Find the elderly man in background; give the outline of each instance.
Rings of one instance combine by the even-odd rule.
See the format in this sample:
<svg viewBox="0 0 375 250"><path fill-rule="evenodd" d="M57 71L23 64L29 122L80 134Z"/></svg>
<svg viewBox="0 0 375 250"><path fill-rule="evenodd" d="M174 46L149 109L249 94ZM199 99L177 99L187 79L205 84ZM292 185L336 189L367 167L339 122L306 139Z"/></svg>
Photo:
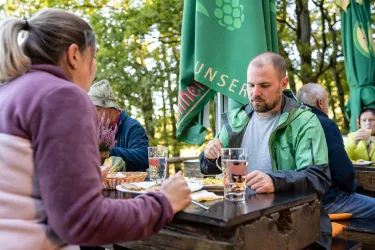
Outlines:
<svg viewBox="0 0 375 250"><path fill-rule="evenodd" d="M300 88L297 94L297 99L304 104L311 108L311 111L316 114L324 130L328 146L329 160L329 165L331 173L331 185L327 194L323 196L322 201L323 204L328 213L351 213L353 218L375 218L375 199L370 197L355 193L357 185L355 179L355 170L345 150L341 133L336 123L328 117L328 94L325 89L325 88L318 84L310 83Z"/></svg>
<svg viewBox="0 0 375 250"><path fill-rule="evenodd" d="M148 139L145 130L138 121L128 116L124 110L121 110L117 103L112 89L109 82L106 80L102 80L92 85L88 94L96 108L99 120L104 113L105 117L105 120L109 119L110 125L114 126L117 125L116 140L116 145L110 152L110 156L119 156L126 162L126 171L145 171L148 167Z"/></svg>
<svg viewBox="0 0 375 250"><path fill-rule="evenodd" d="M267 193L284 191L297 192L315 192L320 199L326 192L330 184L330 174L328 166L328 150L323 130L316 116L308 111L307 107L300 105L291 91L285 89L288 83L286 75L286 65L284 59L279 55L271 52L267 52L257 56L250 62L247 72L247 91L250 104L230 111L222 115L224 125L217 138L209 142L200 156L201 168L202 173L207 174L219 173L220 171L216 166L215 161L222 147L239 148L248 148L248 174L246 179L248 187L258 193ZM318 243L326 249L331 249L331 226L330 221L322 205L321 207L321 238Z"/></svg>

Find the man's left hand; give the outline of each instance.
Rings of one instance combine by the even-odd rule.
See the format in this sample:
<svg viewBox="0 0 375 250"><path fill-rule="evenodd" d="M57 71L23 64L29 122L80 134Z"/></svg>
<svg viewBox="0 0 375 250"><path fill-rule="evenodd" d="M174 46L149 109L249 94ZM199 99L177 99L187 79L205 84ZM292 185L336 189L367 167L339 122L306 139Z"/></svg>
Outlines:
<svg viewBox="0 0 375 250"><path fill-rule="evenodd" d="M246 177L246 180L247 186L253 190L257 193L273 193L275 190L273 181L270 176L264 173L257 170L250 172Z"/></svg>

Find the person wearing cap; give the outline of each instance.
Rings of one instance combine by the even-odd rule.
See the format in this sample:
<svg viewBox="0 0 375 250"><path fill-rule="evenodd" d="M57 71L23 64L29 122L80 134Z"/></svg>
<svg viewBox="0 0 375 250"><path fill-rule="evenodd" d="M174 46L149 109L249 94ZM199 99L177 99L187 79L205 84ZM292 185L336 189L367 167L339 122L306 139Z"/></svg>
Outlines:
<svg viewBox="0 0 375 250"><path fill-rule="evenodd" d="M110 152L110 156L119 156L126 162L126 171L145 171L148 167L148 139L145 130L138 121L128 116L125 111L121 109L118 105L111 86L108 80L102 80L92 85L88 94L96 108L96 110L99 120L104 113L105 117L105 120L109 119L111 125L117 125L116 140L116 145Z"/></svg>

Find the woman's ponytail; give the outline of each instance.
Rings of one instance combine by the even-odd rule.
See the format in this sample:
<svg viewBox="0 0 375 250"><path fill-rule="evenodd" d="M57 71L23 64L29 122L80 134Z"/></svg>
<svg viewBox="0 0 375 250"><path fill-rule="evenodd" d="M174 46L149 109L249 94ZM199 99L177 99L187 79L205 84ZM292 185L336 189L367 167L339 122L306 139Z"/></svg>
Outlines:
<svg viewBox="0 0 375 250"><path fill-rule="evenodd" d="M25 73L29 69L31 62L30 58L25 55L18 41L20 31L22 30L29 29L29 24L25 21L13 18L10 18L5 20L0 23L0 84L13 79Z"/></svg>

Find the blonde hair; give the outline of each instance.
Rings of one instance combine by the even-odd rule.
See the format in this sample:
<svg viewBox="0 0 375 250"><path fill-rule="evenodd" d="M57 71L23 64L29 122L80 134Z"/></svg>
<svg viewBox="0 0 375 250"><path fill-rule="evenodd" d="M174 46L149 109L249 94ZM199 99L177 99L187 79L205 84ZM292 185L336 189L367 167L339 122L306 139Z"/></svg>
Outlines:
<svg viewBox="0 0 375 250"><path fill-rule="evenodd" d="M93 53L96 48L96 39L91 27L81 18L69 12L58 9L46 9L39 12L30 19L25 21L14 18L7 19L0 23L0 84L11 80L25 73L29 68L31 64L48 64L57 65L63 57L67 48L72 44L77 44L81 52L88 47L92 47ZM18 44L18 36L21 30L27 31L27 36L21 45Z"/></svg>

